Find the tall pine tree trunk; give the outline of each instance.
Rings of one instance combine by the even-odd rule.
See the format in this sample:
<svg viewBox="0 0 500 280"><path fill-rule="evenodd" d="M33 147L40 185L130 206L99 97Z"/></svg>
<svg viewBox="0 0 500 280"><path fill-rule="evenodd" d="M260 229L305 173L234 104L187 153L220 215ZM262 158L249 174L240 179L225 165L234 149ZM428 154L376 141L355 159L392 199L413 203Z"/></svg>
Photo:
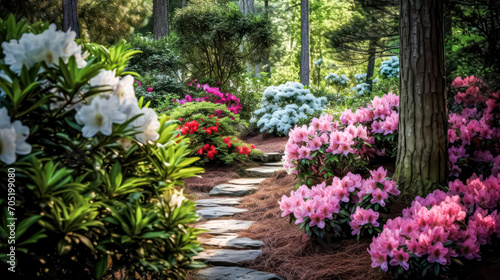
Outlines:
<svg viewBox="0 0 500 280"><path fill-rule="evenodd" d="M447 149L447 127L443 30L443 0L400 0L400 35L401 93L399 121L399 133L397 163L395 177L401 190L404 194L417 195L424 195L430 192L439 185L446 185L448 172L447 165L448 156Z"/></svg>
<svg viewBox="0 0 500 280"><path fill-rule="evenodd" d="M374 41L372 40L370 40L369 47L369 57L367 70L366 83L369 84L369 89L370 93L372 91L373 83L374 68L375 64L376 52L376 45Z"/></svg>
<svg viewBox="0 0 500 280"><path fill-rule="evenodd" d="M269 78L271 75L271 71L270 56L269 51L266 55L265 64L266 65L265 72L267 72ZM265 0L264 3L265 14L263 15L265 16L266 20L269 20L269 0Z"/></svg>
<svg viewBox="0 0 500 280"><path fill-rule="evenodd" d="M78 1L76 0L62 0L63 14L63 30L67 31L71 29L71 30L76 32L77 38L79 38L78 14Z"/></svg>
<svg viewBox="0 0 500 280"><path fill-rule="evenodd" d="M153 0L153 35L154 39L160 39L165 37L169 35L168 12L168 0Z"/></svg>
<svg viewBox="0 0 500 280"><path fill-rule="evenodd" d="M309 51L309 21L308 0L301 0L301 60L300 69L301 83L304 85L309 85L310 74Z"/></svg>

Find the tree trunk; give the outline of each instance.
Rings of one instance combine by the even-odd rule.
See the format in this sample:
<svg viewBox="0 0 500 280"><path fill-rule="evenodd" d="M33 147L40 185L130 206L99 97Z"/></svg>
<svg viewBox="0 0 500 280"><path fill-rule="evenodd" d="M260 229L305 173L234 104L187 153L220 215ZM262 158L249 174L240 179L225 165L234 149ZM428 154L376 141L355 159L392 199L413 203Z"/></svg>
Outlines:
<svg viewBox="0 0 500 280"><path fill-rule="evenodd" d="M448 158L447 145L447 126L443 31L443 0L400 0L400 57L401 71L399 127L398 152L395 177L403 194L416 195L424 195L435 189L439 185L447 185L447 162Z"/></svg>
<svg viewBox="0 0 500 280"><path fill-rule="evenodd" d="M76 32L77 38L79 38L78 14L78 1L76 0L64 0L62 1L63 13L63 30L66 31L71 30Z"/></svg>
<svg viewBox="0 0 500 280"><path fill-rule="evenodd" d="M376 46L374 41L370 40L369 47L369 57L367 71L367 75L365 80L367 84L369 84L368 88L370 92L372 92L373 82L372 77L373 79L374 70L376 55Z"/></svg>
<svg viewBox="0 0 500 280"><path fill-rule="evenodd" d="M269 78L271 75L271 71L270 56L269 51L266 55L265 64L266 65L265 72L267 72ZM264 15L267 21L268 19L269 21L269 0L265 0L264 3Z"/></svg>
<svg viewBox="0 0 500 280"><path fill-rule="evenodd" d="M242 14L246 14L250 13L251 14L255 14L255 9L254 0L239 0L239 7Z"/></svg>
<svg viewBox="0 0 500 280"><path fill-rule="evenodd" d="M304 85L309 85L310 74L309 51L309 17L308 4L308 0L301 0L301 60L300 69L301 83Z"/></svg>
<svg viewBox="0 0 500 280"><path fill-rule="evenodd" d="M160 39L165 37L169 35L168 12L168 0L153 0L153 35L154 39Z"/></svg>

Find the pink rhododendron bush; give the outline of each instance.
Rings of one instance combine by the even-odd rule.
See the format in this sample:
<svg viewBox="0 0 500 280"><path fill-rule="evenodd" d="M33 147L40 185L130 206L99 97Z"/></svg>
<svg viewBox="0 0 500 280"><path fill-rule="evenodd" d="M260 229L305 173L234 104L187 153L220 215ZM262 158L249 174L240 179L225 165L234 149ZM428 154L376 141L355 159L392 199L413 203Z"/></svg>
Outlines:
<svg viewBox="0 0 500 280"><path fill-rule="evenodd" d="M462 180L471 176L473 172L479 174L483 174L486 176L499 174L500 168L500 103L499 92L495 93L488 90L481 79L473 76L463 79L460 77L456 78L452 84L452 88L457 92L454 98L454 103L450 111L449 118L449 126L448 135L450 144L449 153L450 176L454 177L458 177Z"/></svg>
<svg viewBox="0 0 500 280"><path fill-rule="evenodd" d="M359 236L370 236L377 232L381 232L382 219L379 212L387 212L386 203L390 197L400 195L395 181L386 178L388 172L381 167L379 169L370 171L371 176L367 179L362 179L361 175L349 173L343 178L333 177L332 183L328 185L324 182L310 188L304 185L291 192L289 197L283 196L279 202L282 212L282 217L289 216L291 221L295 220L295 224L300 224L300 228L304 228L306 233L317 240L321 239L326 235L330 237L344 237L354 235Z"/></svg>
<svg viewBox="0 0 500 280"><path fill-rule="evenodd" d="M296 127L289 132L289 140L285 149L284 166L288 171L297 175L309 185L318 180L325 179L335 176L343 177L349 172L353 172L363 167L372 159L377 156L386 156L392 158L396 157L398 120L399 97L390 93L381 97L375 97L366 108L361 108L354 112L347 110L341 115L340 122L333 120L333 116L325 115L313 119L309 126Z"/></svg>
<svg viewBox="0 0 500 280"><path fill-rule="evenodd" d="M464 183L457 179L449 184L449 189L447 193L437 190L423 198L418 196L407 209L403 210L403 216L388 221L379 237L374 237L369 250L373 262L372 267L379 267L385 271L391 270L397 278L400 274L407 277L412 274L425 276L429 272L438 275L445 273L453 261L481 259L480 251L481 247L492 243L492 239L500 236L500 217L498 213L498 204L500 197L500 175L496 176L491 176L486 179L474 176Z"/></svg>
<svg viewBox="0 0 500 280"><path fill-rule="evenodd" d="M217 104L222 104L226 105L226 109L234 114L238 114L242 109L242 105L239 98L232 94L228 93L221 93L219 88L215 87L211 87L207 84L203 85L197 84L194 92L192 96L188 94L182 99L174 100L182 105L186 103L195 102L209 102ZM219 116L223 112L219 110L214 112L214 115ZM193 84L191 83L188 85L192 86Z"/></svg>

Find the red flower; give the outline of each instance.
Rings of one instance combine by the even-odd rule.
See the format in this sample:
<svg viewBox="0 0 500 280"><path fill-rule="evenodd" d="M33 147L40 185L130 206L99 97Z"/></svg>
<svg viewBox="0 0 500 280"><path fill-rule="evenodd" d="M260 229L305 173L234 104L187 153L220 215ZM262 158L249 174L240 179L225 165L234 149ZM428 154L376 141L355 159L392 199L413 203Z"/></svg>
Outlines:
<svg viewBox="0 0 500 280"><path fill-rule="evenodd" d="M215 153L211 151L210 150L207 154L207 156L210 160L214 160L213 159L215 155Z"/></svg>
<svg viewBox="0 0 500 280"><path fill-rule="evenodd" d="M231 141L231 137L227 136L229 137L225 137L223 140L224 143L228 145L229 149L230 148L232 143Z"/></svg>
<svg viewBox="0 0 500 280"><path fill-rule="evenodd" d="M208 151L210 149L210 145L209 144L205 144L202 148L204 151Z"/></svg>
<svg viewBox="0 0 500 280"><path fill-rule="evenodd" d="M181 129L181 133L184 135L185 135L189 132L189 128L185 126Z"/></svg>
<svg viewBox="0 0 500 280"><path fill-rule="evenodd" d="M178 119L179 121L183 121L183 120L180 116Z"/></svg>
<svg viewBox="0 0 500 280"><path fill-rule="evenodd" d="M255 145L252 144L250 147L251 149L255 149Z"/></svg>
<svg viewBox="0 0 500 280"><path fill-rule="evenodd" d="M245 146L238 146L237 149L239 153L239 154L243 154L248 155L251 151L251 149L249 147Z"/></svg>
<svg viewBox="0 0 500 280"><path fill-rule="evenodd" d="M201 148L196 151L201 155L203 155L203 148Z"/></svg>
<svg viewBox="0 0 500 280"><path fill-rule="evenodd" d="M152 92L153 90L152 86L151 88L150 86L148 89L148 92Z"/></svg>

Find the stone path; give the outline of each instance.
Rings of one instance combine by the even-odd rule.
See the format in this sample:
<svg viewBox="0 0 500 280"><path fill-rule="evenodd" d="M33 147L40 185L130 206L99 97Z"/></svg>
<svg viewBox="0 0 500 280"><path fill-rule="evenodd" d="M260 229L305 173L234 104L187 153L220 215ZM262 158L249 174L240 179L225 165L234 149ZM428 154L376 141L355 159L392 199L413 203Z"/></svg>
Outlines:
<svg viewBox="0 0 500 280"><path fill-rule="evenodd" d="M250 227L254 222L231 219L217 220L213 218L230 217L248 210L236 207L242 202L242 197L258 191L258 185L267 177L271 177L275 172L284 170L281 161L282 154L270 153L259 157L258 160L262 161L262 166L245 170L250 174L259 178L244 178L231 180L226 184L222 184L214 187L209 194L213 198L207 199L201 199L197 201L197 212L205 221L198 223L197 228L209 230L208 237L203 236L198 239L202 244L211 248L199 254L195 259L213 266L198 271L196 277L201 280L285 280L274 274L241 267L246 263L256 259L262 253L259 248L263 245L261 241L239 236L238 231L244 230Z"/></svg>

